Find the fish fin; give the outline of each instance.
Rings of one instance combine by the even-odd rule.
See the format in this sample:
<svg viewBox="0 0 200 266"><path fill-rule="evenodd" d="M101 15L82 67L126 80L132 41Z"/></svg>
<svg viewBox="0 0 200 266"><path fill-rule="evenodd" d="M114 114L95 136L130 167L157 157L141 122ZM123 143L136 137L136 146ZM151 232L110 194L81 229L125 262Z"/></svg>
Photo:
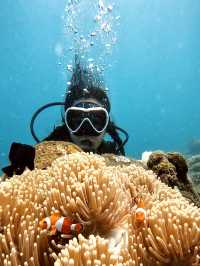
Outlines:
<svg viewBox="0 0 200 266"><path fill-rule="evenodd" d="M57 229L55 228L57 227L53 225L51 228L50 233L50 235L56 235Z"/></svg>
<svg viewBox="0 0 200 266"><path fill-rule="evenodd" d="M62 238L68 239L72 239L73 237L73 235L67 234L62 234L62 236L61 234Z"/></svg>
<svg viewBox="0 0 200 266"><path fill-rule="evenodd" d="M56 217L60 217L61 215L59 210L56 210L54 214L52 214Z"/></svg>
<svg viewBox="0 0 200 266"><path fill-rule="evenodd" d="M59 210L57 213L57 211L53 213L52 213L50 218L51 220L51 225L52 227L55 226L56 223L61 216Z"/></svg>

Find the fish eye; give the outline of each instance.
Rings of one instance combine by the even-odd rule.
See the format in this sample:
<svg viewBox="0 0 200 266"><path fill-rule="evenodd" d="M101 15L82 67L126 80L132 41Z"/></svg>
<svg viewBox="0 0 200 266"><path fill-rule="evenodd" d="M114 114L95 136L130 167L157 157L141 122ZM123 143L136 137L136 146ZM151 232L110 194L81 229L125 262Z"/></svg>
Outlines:
<svg viewBox="0 0 200 266"><path fill-rule="evenodd" d="M47 222L44 220L43 219L40 223L40 227L43 229L46 229L47 227Z"/></svg>

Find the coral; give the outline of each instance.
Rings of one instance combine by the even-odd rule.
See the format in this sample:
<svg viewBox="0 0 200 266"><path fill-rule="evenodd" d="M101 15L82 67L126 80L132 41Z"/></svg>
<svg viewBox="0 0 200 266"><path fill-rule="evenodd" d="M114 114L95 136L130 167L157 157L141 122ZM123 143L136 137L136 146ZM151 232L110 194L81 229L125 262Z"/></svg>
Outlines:
<svg viewBox="0 0 200 266"><path fill-rule="evenodd" d="M167 184L172 187L173 187L178 183L178 179L175 165L171 162L169 161L167 156L164 152L158 151L159 152L154 152L150 154L149 159L147 162L147 165L149 169L153 170L160 179L163 182Z"/></svg>
<svg viewBox="0 0 200 266"><path fill-rule="evenodd" d="M130 254L133 253L131 260L136 257L138 258L138 265L143 262L143 265L199 265L199 257L195 254L199 252L198 240L199 230L198 225L200 221L199 212L199 208L189 205L187 199L184 198L178 190L174 190L150 176L148 173L145 177L143 173L143 178L137 175L130 182L132 189L130 187L131 194L135 197L135 188L137 188L137 194L141 195L145 200L145 204L148 215L145 224L141 227L137 227L133 215L129 218L129 242L128 249ZM194 254L194 257L189 255ZM132 265L131 263L126 265Z"/></svg>
<svg viewBox="0 0 200 266"><path fill-rule="evenodd" d="M196 154L200 154L200 139L195 138L193 139L192 139L188 145L189 150L189 154L196 155Z"/></svg>
<svg viewBox="0 0 200 266"><path fill-rule="evenodd" d="M191 265L195 266L200 265L200 215L199 208L189 203L178 190L172 189L158 180L152 171L148 171L133 162L127 165L110 165L103 156L81 152L65 155L53 161L52 165L45 170L37 169L32 171L26 170L22 175L13 177L7 181L2 182L0 186L0 265L10 265L14 266L21 265L29 266L50 265L92 265L100 265L104 266L111 265L125 266L140 265L146 266L161 265ZM76 238L69 241L62 235L49 236L46 230L41 230L38 224L45 217L50 215L54 210L59 210L61 214L85 223L85 231ZM144 200L146 217L143 223L138 224L135 219L135 214L137 207L135 199L139 197Z"/></svg>
<svg viewBox="0 0 200 266"><path fill-rule="evenodd" d="M176 168L177 177L179 181L179 182L186 183L187 183L187 176L188 168L186 160L180 153L174 152L168 152L167 154L167 158L169 162L173 164Z"/></svg>
<svg viewBox="0 0 200 266"><path fill-rule="evenodd" d="M188 167L186 159L180 154L175 152L171 152L165 153L161 151L156 151L158 152L153 152L150 154L149 159L147 163L148 168L152 170L158 177L161 181L165 183L169 186L173 188L177 186L184 196L188 198L197 205L199 206L200 204L200 199L188 175Z"/></svg>
<svg viewBox="0 0 200 266"><path fill-rule="evenodd" d="M198 155L196 155L189 157L187 161L189 166L189 171L192 176L197 179L197 183L198 182L200 181L200 154Z"/></svg>
<svg viewBox="0 0 200 266"><path fill-rule="evenodd" d="M187 160L189 168L189 173L191 177L193 182L194 182L194 184L200 194L200 153L199 155L195 155L188 158Z"/></svg>
<svg viewBox="0 0 200 266"><path fill-rule="evenodd" d="M62 155L69 154L77 152L82 152L81 148L74 144L74 143L62 141L44 141L40 143L35 145L35 151L36 149L34 164L36 169L45 169L50 166L54 160L62 156ZM104 157L106 165L113 166L125 165L129 165L132 163L136 164L139 166L144 166L142 162L128 158L124 156L116 156L113 154L108 153L110 154L103 154L102 156Z"/></svg>
<svg viewBox="0 0 200 266"><path fill-rule="evenodd" d="M34 167L38 169L45 169L49 166L51 166L52 162L59 157L67 153L68 154L70 154L76 152L80 152L82 151L81 148L74 144L74 143L62 141L44 141L40 143L35 145L35 154Z"/></svg>
<svg viewBox="0 0 200 266"><path fill-rule="evenodd" d="M129 158L124 156L117 156L113 154L103 154L102 156L104 157L106 165L111 166L128 166L132 164L145 168L145 164L141 161L132 159L133 158Z"/></svg>
<svg viewBox="0 0 200 266"><path fill-rule="evenodd" d="M43 142L36 144L34 148L29 145L18 143L13 143L10 150L9 157L11 165L3 168L4 175L1 177L0 181L4 181L9 178L15 174L18 175L24 172L25 168L34 169L45 169L51 165L53 161L61 156L66 154L70 154L76 152L82 152L81 148L74 144L74 143L62 141L43 141ZM28 160L27 157L31 157Z"/></svg>

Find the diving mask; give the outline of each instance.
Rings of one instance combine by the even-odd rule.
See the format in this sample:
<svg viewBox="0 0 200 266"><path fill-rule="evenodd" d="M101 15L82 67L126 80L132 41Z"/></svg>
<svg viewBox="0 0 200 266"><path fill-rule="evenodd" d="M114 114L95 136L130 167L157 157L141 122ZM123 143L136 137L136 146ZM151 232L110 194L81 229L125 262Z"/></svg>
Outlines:
<svg viewBox="0 0 200 266"><path fill-rule="evenodd" d="M105 130L108 124L109 120L109 115L106 109L94 103L90 102L80 102L75 106L67 108L65 112L65 123L67 127L71 133L77 133L82 126L82 125L88 122L92 128L95 132L100 134L101 133Z"/></svg>

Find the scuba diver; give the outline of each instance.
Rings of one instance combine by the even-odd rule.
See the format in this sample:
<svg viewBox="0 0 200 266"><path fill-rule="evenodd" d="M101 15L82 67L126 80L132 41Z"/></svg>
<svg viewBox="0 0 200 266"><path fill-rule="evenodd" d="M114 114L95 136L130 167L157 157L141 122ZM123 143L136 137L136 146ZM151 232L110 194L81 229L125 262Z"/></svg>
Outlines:
<svg viewBox="0 0 200 266"><path fill-rule="evenodd" d="M112 153L118 155L125 155L124 147L128 139L128 135L126 131L120 128L111 120L110 113L111 108L109 99L103 86L97 75L87 69L82 67L81 64L76 62L73 71L72 77L65 98L65 102L55 102L44 105L36 111L32 118L30 126L32 135L37 143L41 142L36 135L34 129L34 122L39 113L45 109L56 105L60 105L64 106L64 111L62 114L62 125L58 126L44 139L41 141L66 141L71 142L79 146L84 152L92 152L100 154L107 153ZM32 170L34 166L35 148L29 145L17 143L12 143L10 151L9 158L11 165L2 169L3 172L8 176L12 176L13 173L20 174L24 171L25 167L27 167ZM103 139L107 133L112 139L111 141ZM125 135L125 140L122 140L118 132L119 131Z"/></svg>

